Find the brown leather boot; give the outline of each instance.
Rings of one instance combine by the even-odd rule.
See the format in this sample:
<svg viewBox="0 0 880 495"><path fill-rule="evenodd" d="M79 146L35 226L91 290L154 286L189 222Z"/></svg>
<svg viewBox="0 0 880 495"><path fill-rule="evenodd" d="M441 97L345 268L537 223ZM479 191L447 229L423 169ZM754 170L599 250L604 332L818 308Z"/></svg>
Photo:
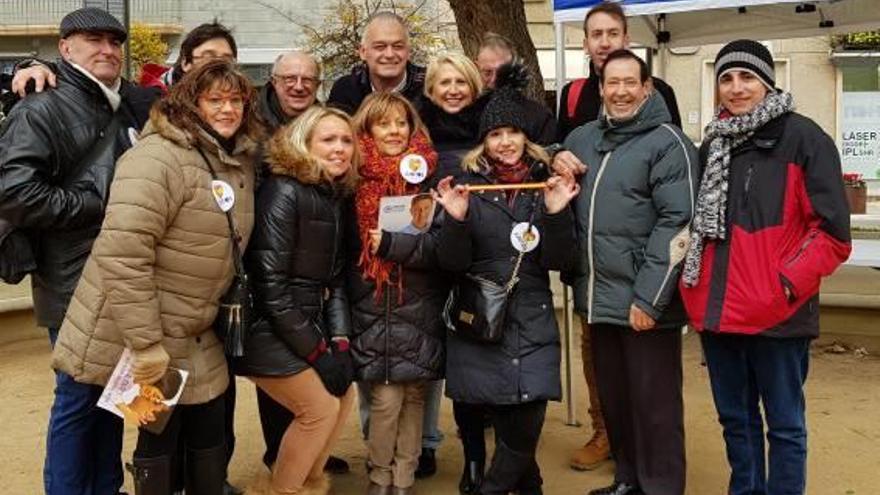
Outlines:
<svg viewBox="0 0 880 495"><path fill-rule="evenodd" d="M603 429L595 432L589 441L582 447L574 451L570 461L570 467L575 470L581 471L588 470L592 470L597 468L610 457L610 447L608 441L607 435Z"/></svg>
<svg viewBox="0 0 880 495"><path fill-rule="evenodd" d="M589 325L582 317L582 337L581 346L584 377L588 387L589 399L589 412L593 434L589 441L582 447L574 451L570 463L571 468L579 471L595 469L610 457L610 447L601 410L593 361L593 353Z"/></svg>

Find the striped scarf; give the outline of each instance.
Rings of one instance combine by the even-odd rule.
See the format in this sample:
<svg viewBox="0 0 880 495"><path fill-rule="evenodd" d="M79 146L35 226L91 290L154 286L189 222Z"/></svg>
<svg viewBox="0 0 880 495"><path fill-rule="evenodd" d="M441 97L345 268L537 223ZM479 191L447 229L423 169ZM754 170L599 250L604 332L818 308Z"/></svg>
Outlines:
<svg viewBox="0 0 880 495"><path fill-rule="evenodd" d="M734 117L721 107L706 128L706 138L709 142L708 156L697 199L690 237L690 244L685 260L682 278L686 287L695 287L700 277L703 250L706 240L724 240L726 236L726 210L728 194L728 182L731 151L750 139L756 131L775 118L794 110L793 98L789 92L771 92L749 113Z"/></svg>

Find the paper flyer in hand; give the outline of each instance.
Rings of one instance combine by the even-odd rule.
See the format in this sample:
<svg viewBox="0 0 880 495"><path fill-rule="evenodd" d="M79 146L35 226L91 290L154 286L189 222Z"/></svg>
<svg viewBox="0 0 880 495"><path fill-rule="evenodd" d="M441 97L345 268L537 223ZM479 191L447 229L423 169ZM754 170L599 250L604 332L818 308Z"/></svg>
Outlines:
<svg viewBox="0 0 880 495"><path fill-rule="evenodd" d="M152 385L141 385L134 382L132 368L132 357L130 349L126 348L115 368L98 401L98 406L122 418L127 422L155 434L160 434L164 429L173 410L179 400L188 376L188 371L170 368L160 380Z"/></svg>
<svg viewBox="0 0 880 495"><path fill-rule="evenodd" d="M396 232L416 235L428 231L434 216L435 202L429 193L415 195L382 197L380 201L378 225L380 229L389 232Z"/></svg>

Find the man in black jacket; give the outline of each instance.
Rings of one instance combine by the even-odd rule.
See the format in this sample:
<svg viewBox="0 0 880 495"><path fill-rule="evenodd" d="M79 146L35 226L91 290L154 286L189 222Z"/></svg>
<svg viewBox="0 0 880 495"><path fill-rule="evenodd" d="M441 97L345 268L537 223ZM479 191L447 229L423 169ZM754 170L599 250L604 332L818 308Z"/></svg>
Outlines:
<svg viewBox="0 0 880 495"><path fill-rule="evenodd" d="M49 329L50 340L54 342L68 303L101 224L116 158L131 145L137 132L146 121L149 108L157 96L157 92L134 87L120 77L122 44L128 35L120 22L106 11L94 8L84 8L70 13L61 20L57 88L28 96L10 112L0 137L0 177L3 187L0 203L0 216L29 234L37 264L32 280L34 309L38 324ZM101 388L77 383L61 373L56 381L56 395L65 399L56 402L51 412L44 474L46 494L117 493L123 480L120 458L122 422L110 413L102 415L85 414L101 392Z"/></svg>
<svg viewBox="0 0 880 495"><path fill-rule="evenodd" d="M398 15L388 11L374 13L364 29L359 52L363 64L356 65L350 74L341 77L334 83L327 101L328 105L338 108L352 115L356 112L365 98L374 91L394 91L412 101L423 92L426 68L410 63L410 42L406 22Z"/></svg>
<svg viewBox="0 0 880 495"><path fill-rule="evenodd" d="M628 46L627 22L623 9L618 3L606 1L595 6L586 14L584 22L584 49L590 60L590 77L568 83L562 90L558 119L560 135L565 138L576 128L599 118L602 106L602 99L600 95L600 75L609 54ZM582 349L583 370L589 393L589 411L593 435L584 446L574 451L569 465L575 470L589 470L595 468L611 456L594 374L592 345L586 321L582 321ZM650 80L654 90L662 96L671 117L671 123L680 128L681 122L674 92L671 87L659 78L653 76ZM568 169L580 175L587 169L570 151L561 151L554 158L554 170Z"/></svg>

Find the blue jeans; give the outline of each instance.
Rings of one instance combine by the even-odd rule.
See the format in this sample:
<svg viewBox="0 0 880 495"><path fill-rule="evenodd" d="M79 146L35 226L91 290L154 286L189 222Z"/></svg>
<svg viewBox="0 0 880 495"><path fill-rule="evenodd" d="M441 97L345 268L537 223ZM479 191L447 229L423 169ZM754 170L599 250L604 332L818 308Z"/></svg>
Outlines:
<svg viewBox="0 0 880 495"><path fill-rule="evenodd" d="M422 436L422 448L436 450L445 438L439 427L439 411L443 393L443 380L428 381L425 388L425 399ZM357 386L359 398L359 416L361 423L361 429L364 440L368 438L369 430L370 404L370 382L358 381Z"/></svg>
<svg viewBox="0 0 880 495"><path fill-rule="evenodd" d="M803 387L808 371L810 338L774 338L755 336L710 334L703 331L702 340L715 404L723 430L731 472L728 495L801 495L805 492L806 476L807 439ZM768 464L765 468L764 425L765 421L767 426ZM762 417L759 401L765 412Z"/></svg>
<svg viewBox="0 0 880 495"><path fill-rule="evenodd" d="M56 370L56 383L54 403L51 410L46 445L46 457L44 467L44 487L47 495L116 495L123 484L121 457L123 430L123 420L95 405L103 389L98 386L78 383L68 374Z"/></svg>

